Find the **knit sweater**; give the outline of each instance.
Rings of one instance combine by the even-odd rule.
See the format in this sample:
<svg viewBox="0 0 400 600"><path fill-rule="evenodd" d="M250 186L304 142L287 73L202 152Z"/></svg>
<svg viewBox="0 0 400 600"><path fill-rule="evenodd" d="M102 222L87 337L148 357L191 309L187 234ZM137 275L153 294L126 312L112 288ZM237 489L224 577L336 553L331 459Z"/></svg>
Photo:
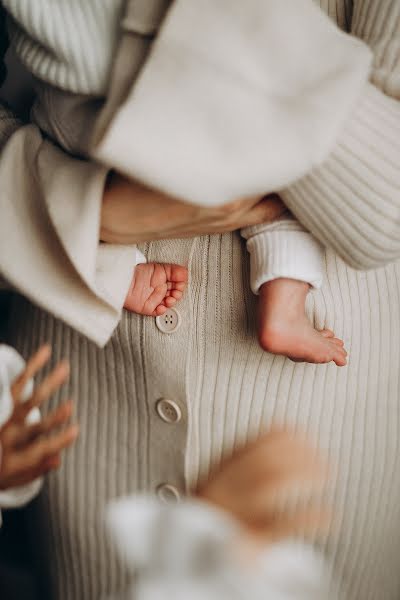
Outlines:
<svg viewBox="0 0 400 600"><path fill-rule="evenodd" d="M149 244L142 248L148 259L187 263L191 271L190 291L179 306L180 328L166 335L153 320L125 314L109 344L102 351L52 315L16 297L10 322L10 339L25 356L42 340L53 340L56 359L63 355L72 361L73 373L68 392L79 397L78 414L82 430L80 441L68 456L61 471L49 480L38 508L45 519L31 522L52 561L42 560L40 566L51 570L57 598L94 599L116 593L128 576L106 538L102 523L102 509L111 498L141 490L165 491L165 482L183 494L223 454L273 420L293 422L313 434L339 467L332 493L339 517L325 546L335 562L344 597L354 600L397 600L400 590L397 560L400 550L399 507L400 471L398 447L400 431L399 407L400 264L394 261L399 253L399 60L400 7L397 2L369 0L351 2L323 0L320 4L343 29L351 30L372 47L375 57L370 83L366 85L334 148L322 165L281 193L295 214L328 248L326 256L327 284L309 300L308 310L316 326L334 328L350 350L350 366L340 371L333 366L298 365L262 352L255 341L255 301L248 287L248 266L243 244L237 234ZM47 150L47 156L56 157L71 174L80 173L79 181L99 181L99 170ZM41 255L41 260L54 260L61 253L44 218L40 225L53 256ZM175 402L176 419L168 423L160 415L160 398ZM66 179L53 179L52 195L63 195ZM93 306L93 295L84 296L78 285L74 290L85 307ZM359 267L381 267L368 273L356 272L339 257ZM93 197L93 188L80 185L81 198ZM21 144L19 160L30 154ZM83 323L82 331L93 330L93 324ZM33 174L41 161L29 163ZM66 318L64 305L57 314Z"/></svg>
<svg viewBox="0 0 400 600"><path fill-rule="evenodd" d="M60 145L78 155L88 153L116 169L185 200L202 203L221 203L240 197L261 195L283 183L291 182L324 159L367 78L370 56L368 48L355 39L341 34L309 0L301 0L289 9L278 0L241 3L204 4L199 22L196 1L175 3L169 10L145 63L149 41L169 3L157 1L146 5L137 4L124 16L123 27L128 33L132 60L123 65L126 80L134 83L121 107L113 106L114 117L104 133L104 119L101 115L93 137L91 133L99 105L94 98L109 68L113 43L107 43L100 55L96 83L92 82L91 97L72 94L85 72L72 66L66 81L63 73L51 82L66 92L41 86L39 101L34 111L35 121ZM46 247L41 250L42 260L30 262L32 227L10 237L27 205L20 190L20 207L16 213L15 189L21 180L17 175L2 203L9 214L4 223L7 230L0 237L0 268L10 282L32 299L103 345L117 324L135 257L133 250L114 248L109 261L110 248L96 245L101 204L100 187L104 182L104 172L94 170L75 179L76 190L61 183L70 175L64 166L65 175L56 179L45 193L49 220L77 274L74 295L80 287L80 306L63 289L65 264L50 266ZM321 248L299 224L283 222L278 226L251 228L244 230L251 256L251 287L256 294L263 283L277 277L292 277L320 286L323 272ZM76 50L70 47L70 36L54 39L54 18L41 22L42 9L47 3L40 3L32 13L15 0L9 5L20 26L11 25L12 46L32 72L50 82L49 72L59 72L57 58L62 48L67 58ZM274 45L274 31L288 14L292 16L288 32L292 50ZM3 173L9 170L14 157L28 142L20 135L3 155ZM42 154L43 188L46 184L47 172L53 171L50 155L33 140L29 145ZM27 273L12 259L16 251L27 256ZM40 48L20 30L32 29L37 38L41 27ZM97 38L102 38L100 10L98 18L83 27L97 28ZM72 13L79 22L81 7L71 4ZM114 104L112 91L103 113L110 113L108 106ZM35 247L43 246L44 235L38 234ZM92 39L92 33L83 29L82 38ZM252 33L253 21L264 24ZM111 90L121 87L111 79ZM323 63L319 58L323 51L328 56ZM33 222L31 211L23 221ZM224 45L217 31L224 31ZM315 32L309 36L306 24ZM110 25L110 38L115 34Z"/></svg>

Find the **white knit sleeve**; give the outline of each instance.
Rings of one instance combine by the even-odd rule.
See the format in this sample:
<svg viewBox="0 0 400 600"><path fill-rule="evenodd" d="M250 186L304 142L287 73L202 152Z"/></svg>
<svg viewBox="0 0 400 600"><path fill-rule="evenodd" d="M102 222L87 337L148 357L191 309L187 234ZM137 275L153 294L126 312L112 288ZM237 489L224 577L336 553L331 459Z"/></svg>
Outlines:
<svg viewBox="0 0 400 600"><path fill-rule="evenodd" d="M135 570L136 576L122 598L126 600L188 600L245 600L332 600L337 597L330 589L330 579L326 564L314 551L302 544L290 543L272 546L260 556L259 564L252 569L246 568L239 559L238 545L240 538L240 529L228 515L200 502L186 501L178 505L165 505L150 497L132 497L115 502L109 509L108 520L110 530L122 556L130 570Z"/></svg>
<svg viewBox="0 0 400 600"><path fill-rule="evenodd" d="M255 226L246 228L241 231L242 235L247 241L247 248L250 254L250 269L251 286L253 293L258 294L260 288L263 284L278 278L287 278L307 282L312 287L317 289L321 287L324 275L324 251L320 243L309 233L305 230L299 222L293 219L283 219L273 223Z"/></svg>
<svg viewBox="0 0 400 600"><path fill-rule="evenodd" d="M293 185L282 190L281 195L285 203L296 216L322 243L337 252L350 266L360 269L378 268L400 258L400 15L400 2L388 0L355 0L352 27L352 33L366 42L374 52L374 60L369 83L365 84L359 99L345 123L329 156L323 163Z"/></svg>
<svg viewBox="0 0 400 600"><path fill-rule="evenodd" d="M11 394L11 384L24 368L25 363L21 356L12 348L4 345L0 345L0 427L6 422L10 415L13 407L13 402ZM26 485L16 488L4 490L0 490L0 508L15 508L23 505L30 501L39 491L42 483L42 479L37 479ZM34 423L40 420L40 414L38 409L34 409L28 414L27 421L30 423ZM23 395L23 401L29 398L33 389L33 381L29 381L25 389ZM1 451L0 453L0 473L1 471Z"/></svg>

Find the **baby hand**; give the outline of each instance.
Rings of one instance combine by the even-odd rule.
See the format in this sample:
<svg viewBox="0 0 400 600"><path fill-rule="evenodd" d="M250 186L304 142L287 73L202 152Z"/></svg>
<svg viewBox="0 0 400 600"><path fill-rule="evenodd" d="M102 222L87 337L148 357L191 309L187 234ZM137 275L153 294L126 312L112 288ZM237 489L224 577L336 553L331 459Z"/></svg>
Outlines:
<svg viewBox="0 0 400 600"><path fill-rule="evenodd" d="M148 263L146 264L140 264L135 267L134 274L128 294L125 301L124 308L130 311L141 315L150 316L159 316L163 314L170 308L174 306L182 297L187 284L188 276L188 272L187 268L179 265L169 264Z"/></svg>
<svg viewBox="0 0 400 600"><path fill-rule="evenodd" d="M10 417L0 429L0 490L22 486L31 482L60 465L60 455L61 451L72 444L78 435L78 425L69 425L64 429L60 430L70 419L72 412L72 404L69 400L46 416L41 422L31 424L26 420L32 410L41 406L67 379L69 375L69 365L64 362L59 363L40 385L35 388L30 398L24 402L22 396L27 384L48 361L50 357L51 351L50 346L42 346L28 362L25 369L12 385L11 390L13 401L13 409Z"/></svg>

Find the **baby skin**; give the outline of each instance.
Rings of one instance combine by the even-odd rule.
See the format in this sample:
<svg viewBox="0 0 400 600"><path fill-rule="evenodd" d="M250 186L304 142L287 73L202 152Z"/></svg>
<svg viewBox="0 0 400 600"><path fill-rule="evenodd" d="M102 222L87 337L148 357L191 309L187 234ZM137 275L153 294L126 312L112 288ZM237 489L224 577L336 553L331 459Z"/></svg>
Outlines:
<svg viewBox="0 0 400 600"><path fill-rule="evenodd" d="M258 326L259 341L262 348L268 352L289 357L292 361L314 363L319 364L333 362L338 366L345 366L347 362L347 353L344 348L344 342L335 337L333 332L327 329L319 331L314 328L305 313L305 302L310 287L308 283L290 279L280 278L267 283L260 287Z"/></svg>
<svg viewBox="0 0 400 600"><path fill-rule="evenodd" d="M130 288L125 301L124 308L135 313L146 316L159 316L163 314L180 300L186 287L188 279L188 270L184 267L179 265L171 264L148 263L146 264L139 264L135 268Z"/></svg>
<svg viewBox="0 0 400 600"><path fill-rule="evenodd" d="M305 362L321 364L333 361L338 366L346 366L347 356L343 342L335 337L333 332L329 330L317 331L306 316L305 309L306 298L310 288L309 284L296 280L280 278L264 284L260 290L258 328L260 345L265 350L274 354L284 355L296 362ZM145 316L160 316L177 303L182 297L188 281L188 270L180 265L171 264L147 263L136 266L128 294L123 307L130 311Z"/></svg>

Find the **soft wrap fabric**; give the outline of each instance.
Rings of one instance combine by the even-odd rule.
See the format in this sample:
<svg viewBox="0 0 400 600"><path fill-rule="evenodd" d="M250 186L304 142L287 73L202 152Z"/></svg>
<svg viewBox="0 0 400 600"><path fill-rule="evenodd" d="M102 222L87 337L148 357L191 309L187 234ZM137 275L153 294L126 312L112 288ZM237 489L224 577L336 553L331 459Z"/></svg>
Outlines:
<svg viewBox="0 0 400 600"><path fill-rule="evenodd" d="M103 137L93 149L94 155L106 164L184 200L203 205L221 204L238 198L260 194L286 186L324 160L334 145L339 130L354 105L368 76L371 59L370 51L356 39L340 33L310 0L239 0L203 1L200 10L197 0L177 0L169 11L149 57L137 81Z"/></svg>
<svg viewBox="0 0 400 600"><path fill-rule="evenodd" d="M255 337L255 300L248 287L248 256L237 233L152 243L142 248L149 261L187 262L191 276L189 290L178 306L182 326L171 336L158 331L154 320L125 313L112 341L100 350L54 316L15 296L9 324L10 340L26 357L42 342L53 340L55 359L69 358L74 375L64 392L76 398L81 435L56 474L48 479L39 503L44 520L34 520L35 533L54 560L40 563L54 577L51 596L64 600L116 596L128 577L103 529L103 510L110 500L145 490L151 492L166 481L183 491L205 477L214 461L272 421L288 422L311 433L339 468L332 488L337 515L326 548L334 562L342 597L348 600L399 600L400 591L398 560L400 553L400 415L400 262L387 264L400 256L400 196L400 47L400 2L388 0L320 0L316 3L333 18L334 24L357 35L374 49L374 62L371 82L365 85L329 159L297 188L291 199L301 222L311 220L319 240L339 248L345 261L329 248L326 254L326 285L309 297L309 313L318 328L333 328L351 353L348 367L300 364L261 351ZM155 408L159 397L176 401L182 412L182 420L174 425L162 422ZM99 300L93 296L89 305L81 305L72 288L67 300L74 310L70 323L82 314L98 314ZM359 272L345 265L355 256L359 267L382 265L377 271ZM56 394L48 408L61 404L64 394ZM34 244L27 259L32 263L38 258ZM58 36L66 32L60 16ZM44 305L49 289L41 288ZM129 53L125 58L128 64L136 57ZM87 325L95 336L96 324ZM63 43L76 43L73 35ZM37 6L20 0L27 7Z"/></svg>
<svg viewBox="0 0 400 600"><path fill-rule="evenodd" d="M331 600L337 600L336 590L329 591L328 567L320 556L305 544L290 542L270 544L251 565L240 559L240 543L244 536L239 526L229 515L207 504L193 500L177 505L164 505L152 497L138 496L115 501L108 509L107 518L110 531L127 566L137 573L123 596L124 600L213 600Z"/></svg>

